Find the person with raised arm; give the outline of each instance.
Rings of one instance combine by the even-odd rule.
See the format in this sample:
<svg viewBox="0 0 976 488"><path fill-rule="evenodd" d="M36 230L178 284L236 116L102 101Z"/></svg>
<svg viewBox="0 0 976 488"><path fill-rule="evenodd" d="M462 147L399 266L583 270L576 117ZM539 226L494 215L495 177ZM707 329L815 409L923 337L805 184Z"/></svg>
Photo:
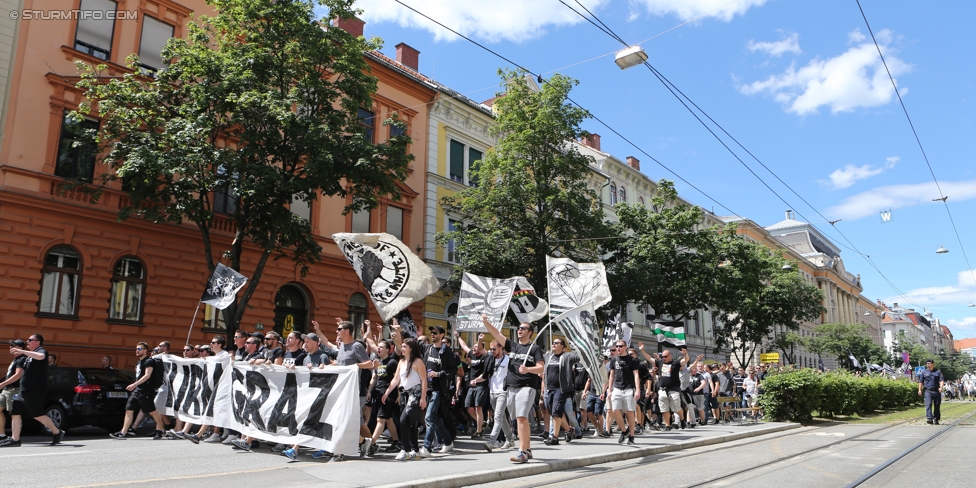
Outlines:
<svg viewBox="0 0 976 488"><path fill-rule="evenodd" d="M505 352L510 353L509 370L506 380L509 413L516 418L519 443L519 452L509 459L516 463L524 463L533 457L530 443L531 431L528 416L537 396L537 384L544 369L543 352L532 340L532 325L523 321L517 328L518 341L514 344L489 321L487 315L482 314L482 320L485 326Z"/></svg>

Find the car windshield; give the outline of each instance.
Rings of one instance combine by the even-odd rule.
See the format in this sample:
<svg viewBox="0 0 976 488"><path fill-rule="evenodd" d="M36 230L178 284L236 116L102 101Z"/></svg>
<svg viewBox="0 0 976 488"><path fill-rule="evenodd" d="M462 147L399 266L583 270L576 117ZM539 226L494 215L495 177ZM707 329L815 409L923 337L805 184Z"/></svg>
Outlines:
<svg viewBox="0 0 976 488"><path fill-rule="evenodd" d="M120 370L94 369L82 369L78 371L79 381L88 384L102 384L125 383L129 382L129 380Z"/></svg>

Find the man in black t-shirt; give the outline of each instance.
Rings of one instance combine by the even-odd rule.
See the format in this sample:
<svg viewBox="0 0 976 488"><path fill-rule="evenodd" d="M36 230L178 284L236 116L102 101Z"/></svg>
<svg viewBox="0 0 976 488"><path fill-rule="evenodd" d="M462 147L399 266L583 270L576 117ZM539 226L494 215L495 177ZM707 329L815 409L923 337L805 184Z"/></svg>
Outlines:
<svg viewBox="0 0 976 488"><path fill-rule="evenodd" d="M444 421L450 406L450 384L456 376L458 368L453 351L449 344L445 341L446 331L443 326L431 326L429 330L431 343L425 346L423 357L428 373L428 396L427 409L425 418L426 430L423 446L418 454L422 457L429 457L435 434L442 446L440 453L447 453L453 450L453 438Z"/></svg>
<svg viewBox="0 0 976 488"><path fill-rule="evenodd" d="M639 363L636 359L627 354L627 344L623 341L618 341L616 345L617 355L610 361L610 376L608 381L613 387L611 401L616 424L621 427L621 434L618 443L622 445L625 441L629 445L634 444L635 420L636 403L640 396L637 386L640 382L639 373ZM628 431L623 430L624 416L626 416Z"/></svg>
<svg viewBox="0 0 976 488"><path fill-rule="evenodd" d="M374 370L370 386L369 395L371 404L376 412L376 424L372 436L371 446L365 456L372 457L378 450L378 440L383 431L388 429L390 433L391 445L384 451L389 452L399 452L401 448L398 438L397 424L396 420L401 413L397 401L399 393L395 390L387 396L386 402L383 401L383 397L396 374L400 357L395 354L393 342L388 340L381 340L377 346L377 357L380 365Z"/></svg>
<svg viewBox="0 0 976 488"><path fill-rule="evenodd" d="M483 376L487 360L487 356L483 344L484 334L479 334L478 340L469 348L459 334L454 332L462 349L468 356L469 360L466 370L465 383L468 387L464 400L464 406L471 417L475 419L476 426L472 439L481 438L484 420L484 406L487 402L487 385L486 380Z"/></svg>
<svg viewBox="0 0 976 488"><path fill-rule="evenodd" d="M15 357L8 367L5 381L0 382L0 442L6 440L7 436L5 435L6 417L3 411L11 412L13 407L14 398L20 394L20 379L22 378L27 356ZM15 347L26 348L26 343L22 340L11 340L10 345Z"/></svg>
<svg viewBox="0 0 976 488"><path fill-rule="evenodd" d="M132 425L137 411L141 411L145 414L151 416L159 429L164 425L162 418L156 409L154 401L157 389L160 385L162 378L161 372L163 367L162 361L148 356L148 344L140 341L135 348L135 354L138 360L135 371L137 380L125 388L131 393L127 401L122 430L118 432L110 434L110 437L121 440L126 439L126 433ZM157 439L162 438L163 434L162 430L157 430L154 437Z"/></svg>
<svg viewBox="0 0 976 488"><path fill-rule="evenodd" d="M303 342L301 333L293 330L286 338L285 351L282 357L282 365L293 369L297 366L304 365L304 360L306 356L306 352L302 348Z"/></svg>
<svg viewBox="0 0 976 488"><path fill-rule="evenodd" d="M679 374L681 368L686 366L688 361L687 349L683 349L684 355L680 360L672 359L671 352L665 349L654 362L660 373L660 380L658 388L658 404L666 426L664 431L670 431L672 426L672 419L680 422L682 409L681 404L681 388Z"/></svg>
<svg viewBox="0 0 976 488"><path fill-rule="evenodd" d="M11 408L12 431L11 436L0 443L0 447L20 447L21 443L20 438L23 416L32 417L52 432L53 437L51 445L58 445L65 435L64 431L58 429L44 411L44 402L47 390L48 353L43 347L43 337L39 334L32 334L26 343L27 349L15 346L10 348L10 352L16 357L26 356L27 360L24 364L20 387L20 394L15 400Z"/></svg>
<svg viewBox="0 0 976 488"><path fill-rule="evenodd" d="M532 325L526 322L521 323L517 329L517 344L510 340L489 321L487 315L482 314L482 322L505 352L509 353L509 371L506 377L506 389L508 397L507 407L511 416L516 418L520 450L510 461L517 463L526 463L532 456L530 441L531 431L528 416L536 401L537 390L535 386L544 370L544 360L542 350L532 342Z"/></svg>

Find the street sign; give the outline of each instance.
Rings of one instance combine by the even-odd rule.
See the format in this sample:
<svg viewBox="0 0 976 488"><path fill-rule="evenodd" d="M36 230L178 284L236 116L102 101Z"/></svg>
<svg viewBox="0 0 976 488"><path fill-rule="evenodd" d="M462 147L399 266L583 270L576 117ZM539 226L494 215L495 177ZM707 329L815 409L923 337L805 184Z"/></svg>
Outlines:
<svg viewBox="0 0 976 488"><path fill-rule="evenodd" d="M760 355L760 361L764 363L778 363L780 360L780 353L765 353Z"/></svg>

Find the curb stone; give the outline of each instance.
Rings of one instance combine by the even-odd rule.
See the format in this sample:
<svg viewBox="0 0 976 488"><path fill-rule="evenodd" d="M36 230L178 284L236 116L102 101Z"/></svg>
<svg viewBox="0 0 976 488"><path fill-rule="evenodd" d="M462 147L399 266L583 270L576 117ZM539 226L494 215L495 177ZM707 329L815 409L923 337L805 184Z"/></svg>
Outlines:
<svg viewBox="0 0 976 488"><path fill-rule="evenodd" d="M734 434L688 441L675 444L621 451L540 462L532 462L501 469L475 471L392 484L382 485L376 488L453 488L501 481L578 468L588 466L632 459L729 442L798 428L802 425L795 423L788 423Z"/></svg>

